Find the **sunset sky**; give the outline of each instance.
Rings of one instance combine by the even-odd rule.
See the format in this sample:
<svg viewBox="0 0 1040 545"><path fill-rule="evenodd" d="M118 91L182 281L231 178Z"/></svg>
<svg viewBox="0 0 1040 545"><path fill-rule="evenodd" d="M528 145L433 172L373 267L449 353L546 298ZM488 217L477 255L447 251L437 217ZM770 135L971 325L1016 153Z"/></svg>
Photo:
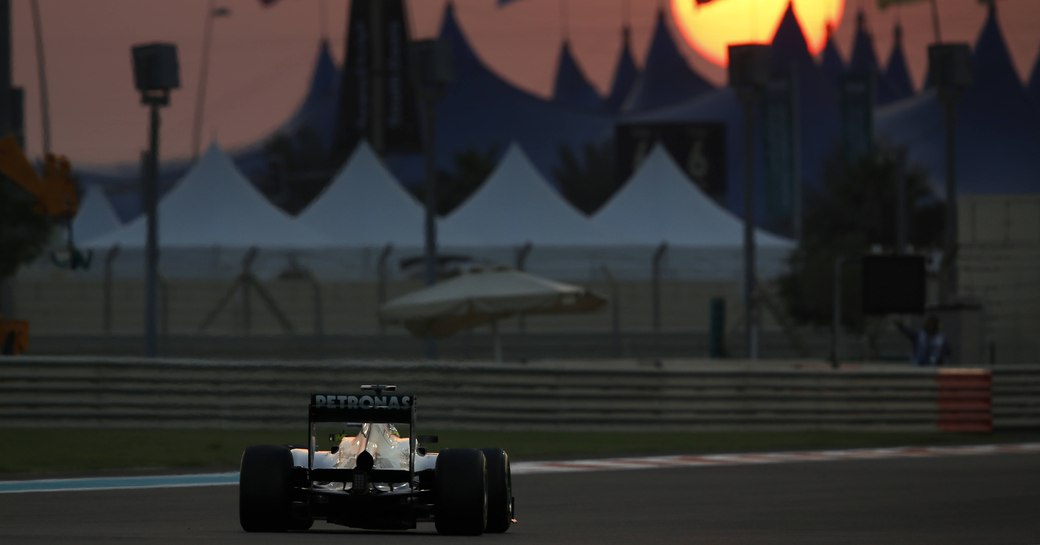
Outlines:
<svg viewBox="0 0 1040 545"><path fill-rule="evenodd" d="M139 43L165 40L178 45L182 87L173 94L171 106L163 111L162 157L189 155L204 21L209 0L39 0L43 21L54 151L67 155L75 165L134 161L147 143L147 113L132 85L130 46ZM264 138L291 114L303 96L321 35L330 36L337 61L341 60L348 2L344 0L282 0L265 9L258 0L224 0L217 4L230 8L230 16L215 20L203 135L206 143L215 138L228 149ZM567 31L580 64L601 93L608 87L620 45L625 0L519 0L500 8L495 0L454 0L461 23L483 59L504 78L535 94L549 95L563 28L561 12L568 13ZM931 16L927 2L879 11L874 0L847 0L843 21L837 30L838 45L847 61L857 12L863 7L874 34L879 59L886 60L891 47L893 22L902 20L908 59L918 85L923 77L927 44L932 41ZM28 0L13 0L14 84L25 88L27 148L32 156L42 151L36 59ZM1027 79L1040 49L1040 0L999 0L999 18L1021 76ZM975 42L987 10L976 0L939 0L943 40ZM664 0L627 0L637 65L643 63L655 12ZM413 37L430 37L438 30L445 0L409 0ZM681 44L692 66L716 83L724 83L725 72Z"/></svg>

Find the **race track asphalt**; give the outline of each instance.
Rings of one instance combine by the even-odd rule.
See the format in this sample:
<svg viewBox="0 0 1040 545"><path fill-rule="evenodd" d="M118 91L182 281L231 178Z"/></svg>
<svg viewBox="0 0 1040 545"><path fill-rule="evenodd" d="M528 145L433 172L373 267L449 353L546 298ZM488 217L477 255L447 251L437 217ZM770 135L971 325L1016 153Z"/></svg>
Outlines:
<svg viewBox="0 0 1040 545"><path fill-rule="evenodd" d="M0 495L0 544L119 543L259 544L270 543L344 543L413 544L431 538L437 543L579 544L904 544L979 544L1030 545L1040 543L1040 454L997 454L980 456L887 459L550 474L518 475L513 478L520 522L506 534L476 538L436 537L431 523L406 533L363 532L317 522L314 530L305 534L246 534L237 525L237 486Z"/></svg>

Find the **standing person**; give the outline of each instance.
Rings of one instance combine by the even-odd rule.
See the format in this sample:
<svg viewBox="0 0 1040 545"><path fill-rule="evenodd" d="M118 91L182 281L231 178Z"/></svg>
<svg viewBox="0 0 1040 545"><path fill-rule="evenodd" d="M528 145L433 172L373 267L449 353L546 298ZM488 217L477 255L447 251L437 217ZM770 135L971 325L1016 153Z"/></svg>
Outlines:
<svg viewBox="0 0 1040 545"><path fill-rule="evenodd" d="M901 322L895 322L896 327L911 341L913 349L912 360L916 366L940 366L946 363L951 353L949 341L944 334L939 331L939 319L934 315L929 315L925 320L923 327L915 331Z"/></svg>

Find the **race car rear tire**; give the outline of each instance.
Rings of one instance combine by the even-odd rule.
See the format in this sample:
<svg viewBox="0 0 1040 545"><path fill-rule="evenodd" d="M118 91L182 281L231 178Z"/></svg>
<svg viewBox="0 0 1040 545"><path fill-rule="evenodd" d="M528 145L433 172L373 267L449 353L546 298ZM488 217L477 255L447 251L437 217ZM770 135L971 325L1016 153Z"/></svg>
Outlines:
<svg viewBox="0 0 1040 545"><path fill-rule="evenodd" d="M446 449L438 454L435 467L436 499L434 510L434 519L437 533L447 535L481 535L487 523L488 502L487 493L487 465L483 452L475 449Z"/></svg>
<svg viewBox="0 0 1040 545"><path fill-rule="evenodd" d="M511 473L508 455L504 450L497 448L483 448L482 451L485 457L487 465L487 494L488 498L486 532L491 533L505 533L510 527L514 516L513 499L511 488Z"/></svg>
<svg viewBox="0 0 1040 545"><path fill-rule="evenodd" d="M241 462L239 490L240 524L246 532L282 532L300 527L293 523L290 513L290 494L293 459L290 450L284 446L263 445L249 447L244 451Z"/></svg>

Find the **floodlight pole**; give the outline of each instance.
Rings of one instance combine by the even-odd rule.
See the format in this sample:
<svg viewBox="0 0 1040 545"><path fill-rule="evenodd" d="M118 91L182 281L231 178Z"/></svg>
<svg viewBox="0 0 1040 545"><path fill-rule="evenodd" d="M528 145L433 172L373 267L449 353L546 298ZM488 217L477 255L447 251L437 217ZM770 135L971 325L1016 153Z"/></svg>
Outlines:
<svg viewBox="0 0 1040 545"><path fill-rule="evenodd" d="M424 130L426 146L425 157L424 245L425 249L425 286L431 286L437 282L438 271L437 262L437 229L436 218L437 210L435 136L435 100L432 92L426 89L425 94ZM425 355L427 360L438 360L438 345L434 337L426 337Z"/></svg>
<svg viewBox="0 0 1040 545"><path fill-rule="evenodd" d="M957 231L958 227L956 169L956 104L963 90L972 83L971 48L965 42L929 45L929 69L932 74L944 108L946 127L946 184L946 210L944 230L943 265L940 275L940 301L945 304L952 303L958 291L957 264L958 240Z"/></svg>
<svg viewBox="0 0 1040 545"><path fill-rule="evenodd" d="M943 270L944 280L942 284L941 297L944 303L951 303L958 290L957 261L958 238L957 234L958 210L956 176L956 114L955 110L956 102L951 92L940 92L943 97L946 125L946 197L944 245L945 266Z"/></svg>
<svg viewBox="0 0 1040 545"><path fill-rule="evenodd" d="M437 199L435 140L435 101L428 95L425 99L425 121L423 126L426 145L425 154L424 184L425 183L424 215L425 285L429 286L437 282L437 236L436 211Z"/></svg>
<svg viewBox="0 0 1040 545"><path fill-rule="evenodd" d="M744 172L743 197L744 229L743 237L744 265L743 296L744 300L746 357L751 360L758 359L759 324L755 294L757 281L756 276L755 228L754 215L754 122L755 106L767 83L769 70L769 46L758 44L729 45L728 82L742 103L743 115Z"/></svg>
<svg viewBox="0 0 1040 545"><path fill-rule="evenodd" d="M160 120L159 109L169 104L170 91L180 86L176 46L168 43L154 43L131 47L135 86L141 94L141 103L149 107L150 118L149 141L149 150L146 158L145 173L142 180L142 202L147 224L145 263L145 355L151 358L157 355L158 268L159 255L158 238L158 165Z"/></svg>
<svg viewBox="0 0 1040 545"><path fill-rule="evenodd" d="M12 47L11 8L9 0L0 0L0 137L8 136L9 133L15 133L17 137L20 128L15 126L15 121L13 117L14 103L12 95Z"/></svg>
<svg viewBox="0 0 1040 545"><path fill-rule="evenodd" d="M453 78L450 53L447 45L434 40L421 40L412 43L410 49L410 66L412 81L420 105L425 153L425 216L424 226L425 246L425 284L428 286L436 283L438 275L436 209L437 200L436 185L436 109L437 101L443 89ZM425 350L427 359L433 360L438 358L437 344L433 337L427 337Z"/></svg>
<svg viewBox="0 0 1040 545"><path fill-rule="evenodd" d="M14 106L12 82L12 53L11 8L9 0L0 0L0 138L13 133L17 137L21 137L20 127L16 127L13 114ZM5 314L10 316L15 314L15 304L14 291L12 285L13 278L0 278L0 314ZM13 99L5 100L8 96Z"/></svg>
<svg viewBox="0 0 1040 545"><path fill-rule="evenodd" d="M751 92L745 91L743 96L744 138L745 172L743 188L744 194L743 210L744 214L743 246L744 254L744 277L743 294L745 310L745 341L747 358L753 360L758 359L758 318L755 300L756 273L754 219L754 162L753 158L754 148L753 139L755 98Z"/></svg>
<svg viewBox="0 0 1040 545"><path fill-rule="evenodd" d="M143 201L147 222L146 256L145 307L145 355L150 358L157 356L157 306L159 249L158 244L158 221L157 200L159 137L160 120L159 109L162 105L168 103L168 90L160 95L144 95L143 100L150 108L150 143L143 192Z"/></svg>

